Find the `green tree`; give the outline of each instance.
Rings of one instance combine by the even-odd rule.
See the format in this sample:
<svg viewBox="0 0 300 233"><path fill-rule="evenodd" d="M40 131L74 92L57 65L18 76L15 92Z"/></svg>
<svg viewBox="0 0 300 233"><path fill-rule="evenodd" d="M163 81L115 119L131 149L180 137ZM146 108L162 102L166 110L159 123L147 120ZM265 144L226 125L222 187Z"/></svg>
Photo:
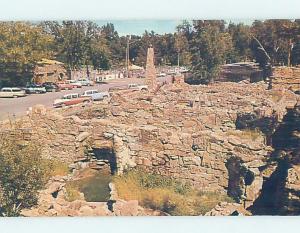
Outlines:
<svg viewBox="0 0 300 233"><path fill-rule="evenodd" d="M101 27L101 33L107 42L107 46L108 46L110 52L109 55L109 59L110 59L113 66L116 67L123 65L123 67L125 63L126 45L126 37L120 37L115 29L113 23L109 23Z"/></svg>
<svg viewBox="0 0 300 233"><path fill-rule="evenodd" d="M0 79L7 85L23 85L28 82L30 82L33 75L33 70L37 62L43 58L50 58L54 55L51 49L52 37L43 31L41 27L27 23L21 22L0 22Z"/></svg>
<svg viewBox="0 0 300 233"><path fill-rule="evenodd" d="M231 35L234 47L234 53L235 53L232 58L232 62L237 62L242 60L247 61L245 60L250 60L254 57L252 57L252 53L250 48L250 44L252 39L251 35L250 26L245 25L241 23L237 24L238 25L231 23L228 26L228 33Z"/></svg>
<svg viewBox="0 0 300 233"><path fill-rule="evenodd" d="M251 28L252 34L255 39L252 45L252 49L256 60L262 64L269 62L273 65L289 65L292 46L296 41L298 36L297 32L297 28L294 21L288 20L266 20L264 21L254 21ZM265 51L262 50L260 45L258 45L258 40L263 47ZM264 56L267 52L268 56Z"/></svg>
<svg viewBox="0 0 300 233"><path fill-rule="evenodd" d="M204 83L208 83L214 80L214 78L218 76L220 69L220 65L224 64L229 60L234 48L233 46L232 39L229 33L225 32L225 21L205 21L193 21L194 30L193 38L191 42L192 64L192 75L189 79L189 82L195 84Z"/></svg>
<svg viewBox="0 0 300 233"><path fill-rule="evenodd" d="M23 208L29 208L37 203L38 194L38 190L42 189L44 186L49 174L49 168L41 156L41 147L33 143L22 143L14 138L1 137L0 140L0 215L5 216L18 216L20 212Z"/></svg>

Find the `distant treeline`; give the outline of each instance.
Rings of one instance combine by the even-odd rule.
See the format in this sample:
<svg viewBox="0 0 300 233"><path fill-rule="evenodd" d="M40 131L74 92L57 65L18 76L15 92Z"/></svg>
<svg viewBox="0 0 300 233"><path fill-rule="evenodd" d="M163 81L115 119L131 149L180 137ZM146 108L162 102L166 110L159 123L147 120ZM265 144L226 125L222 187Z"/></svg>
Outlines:
<svg viewBox="0 0 300 233"><path fill-rule="evenodd" d="M252 25L228 23L222 20L196 20L192 21L184 21L176 27L176 32L162 35L147 31L141 36L134 35L128 36L120 36L111 23L101 27L91 21L45 21L39 24L27 22L0 22L0 80L8 80L15 84L22 83L30 79L36 62L43 58L54 59L63 62L68 70L79 69L83 66L89 65L96 69L102 69L119 68L125 65L126 49L129 39L129 56L131 62L138 65L145 66L147 48L151 45L155 51L155 61L157 65L183 65L191 68L192 76L196 83L206 83L218 75L220 65L233 62L255 60L263 67L271 65L294 65L300 63L300 20L276 20L254 21Z"/></svg>

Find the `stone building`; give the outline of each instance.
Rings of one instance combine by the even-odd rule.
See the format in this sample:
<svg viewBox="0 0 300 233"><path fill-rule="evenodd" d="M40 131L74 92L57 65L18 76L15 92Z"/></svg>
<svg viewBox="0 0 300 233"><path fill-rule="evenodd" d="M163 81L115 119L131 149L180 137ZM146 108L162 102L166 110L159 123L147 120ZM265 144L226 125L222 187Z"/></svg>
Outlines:
<svg viewBox="0 0 300 233"><path fill-rule="evenodd" d="M46 59L42 59L42 60L38 62L34 70L34 73L33 82L37 83L52 82L56 82L61 81L67 79L67 72L65 68L63 63L59 62L60 61Z"/></svg>
<svg viewBox="0 0 300 233"><path fill-rule="evenodd" d="M225 82L237 82L245 80L247 80L251 82L257 82L263 80L263 70L260 68L258 63L250 62L240 62L238 63L226 64L221 67L221 72L219 76L216 80L216 81Z"/></svg>

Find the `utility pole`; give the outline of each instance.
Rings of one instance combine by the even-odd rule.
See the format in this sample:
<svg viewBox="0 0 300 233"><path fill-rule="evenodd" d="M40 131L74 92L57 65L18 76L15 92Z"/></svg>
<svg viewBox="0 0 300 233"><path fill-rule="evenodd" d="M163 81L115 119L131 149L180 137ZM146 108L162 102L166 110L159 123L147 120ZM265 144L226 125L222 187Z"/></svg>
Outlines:
<svg viewBox="0 0 300 233"><path fill-rule="evenodd" d="M129 42L131 38L131 36L127 36L126 51L126 59L125 63L126 71L126 76L128 79L129 75L129 58L130 60L129 55L129 46L130 42Z"/></svg>
<svg viewBox="0 0 300 233"><path fill-rule="evenodd" d="M125 63L126 75L127 79L129 76L129 71L130 59L130 55L129 53L130 49L129 45L130 47L130 44L132 44L138 41L140 41L140 39L132 41L133 42L130 42L131 38L130 34L128 37L127 35L126 50L126 56L125 61L126 59Z"/></svg>

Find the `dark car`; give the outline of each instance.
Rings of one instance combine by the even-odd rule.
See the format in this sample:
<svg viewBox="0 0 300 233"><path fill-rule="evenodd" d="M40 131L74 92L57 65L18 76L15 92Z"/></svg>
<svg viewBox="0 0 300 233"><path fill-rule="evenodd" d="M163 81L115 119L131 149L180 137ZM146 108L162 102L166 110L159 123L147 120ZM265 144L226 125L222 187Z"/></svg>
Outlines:
<svg viewBox="0 0 300 233"><path fill-rule="evenodd" d="M24 89L27 95L28 94L39 94L46 93L46 89L42 86L37 84L30 84L25 87L27 88L24 88Z"/></svg>
<svg viewBox="0 0 300 233"><path fill-rule="evenodd" d="M58 85L54 83L50 82L46 82L45 84L44 82L42 86L45 87L46 91L49 92L56 92L60 91L60 89Z"/></svg>

